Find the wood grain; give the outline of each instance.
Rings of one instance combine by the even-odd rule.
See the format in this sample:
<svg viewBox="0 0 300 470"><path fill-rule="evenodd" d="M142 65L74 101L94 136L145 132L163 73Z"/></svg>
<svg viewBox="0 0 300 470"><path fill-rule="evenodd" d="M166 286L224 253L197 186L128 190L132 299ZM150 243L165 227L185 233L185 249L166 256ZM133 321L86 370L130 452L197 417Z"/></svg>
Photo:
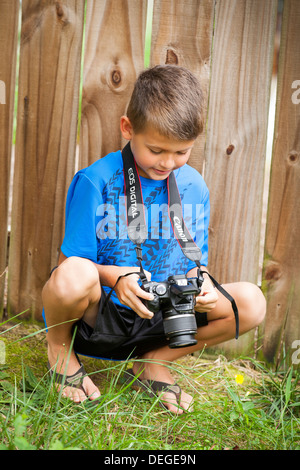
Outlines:
<svg viewBox="0 0 300 470"><path fill-rule="evenodd" d="M274 37L277 13L277 1L243 0L223 0L217 1L213 50L212 77L210 88L208 125L205 158L205 179L210 190L211 214L209 233L209 259L208 266L212 274L221 283L240 281L250 281L256 284L258 279L263 190L270 87L272 67ZM255 332L252 331L246 335L218 346L223 351L234 356L240 353L255 355Z"/></svg>
<svg viewBox="0 0 300 470"><path fill-rule="evenodd" d="M119 127L120 117L124 114L133 89L133 85L139 72L143 69L144 59L144 42L147 2L143 0L104 0L100 2L96 0L90 0L87 4L86 37L85 50L80 144L80 156L79 167L82 168L92 163L109 152L119 150L123 144Z"/></svg>
<svg viewBox="0 0 300 470"><path fill-rule="evenodd" d="M8 229L9 189L11 162L14 107L16 67L17 38L18 30L19 6L19 0L0 0L0 71L1 89L0 112L0 160L1 164L0 179L0 249L0 315L2 311L4 295L5 275L7 264L7 243Z"/></svg>
<svg viewBox="0 0 300 470"><path fill-rule="evenodd" d="M300 202L299 198L300 182L300 77L299 33L300 29L300 3L296 0L286 0L284 6L280 52L274 146L271 173L265 254L264 278L266 282L268 305L264 336L263 352L266 359L278 366L284 354L284 348L287 355L286 363L291 363L293 341L300 339L300 213ZM298 95L294 84L298 81Z"/></svg>
<svg viewBox="0 0 300 470"><path fill-rule="evenodd" d="M197 77L201 83L204 96L204 103L203 116L204 122L206 122L208 94L210 75L211 48L213 31L214 5L214 1L192 0L155 0L154 4L151 57L151 65L164 64L168 63L177 64L185 67L192 71ZM201 173L203 172L205 137L205 130L195 144L190 158L189 163Z"/></svg>
<svg viewBox="0 0 300 470"><path fill-rule="evenodd" d="M208 128L206 148L205 176L211 195L210 250L209 263L210 269L221 282L229 282L241 280L257 282L263 188L270 85L272 66L274 37L277 9L277 2L271 1L226 0L217 2L209 107Z"/></svg>
<svg viewBox="0 0 300 470"><path fill-rule="evenodd" d="M76 140L79 86L84 4L84 0L46 1L22 0L22 19L16 151L12 216L12 232L9 256L9 281L8 304L11 313L18 313L29 308L28 314L41 319L41 290L49 275L49 271L57 262L57 257L62 238L64 219L64 207L66 192L74 171L75 150Z"/></svg>

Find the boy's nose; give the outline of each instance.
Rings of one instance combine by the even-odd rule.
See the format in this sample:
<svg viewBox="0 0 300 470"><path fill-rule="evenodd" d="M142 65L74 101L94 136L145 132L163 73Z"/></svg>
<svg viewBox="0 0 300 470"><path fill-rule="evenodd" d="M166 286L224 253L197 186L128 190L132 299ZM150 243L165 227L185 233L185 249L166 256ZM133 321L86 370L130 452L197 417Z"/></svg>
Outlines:
<svg viewBox="0 0 300 470"><path fill-rule="evenodd" d="M174 166L174 159L172 154L165 154L163 159L160 161L160 165L162 169L167 170L172 170Z"/></svg>

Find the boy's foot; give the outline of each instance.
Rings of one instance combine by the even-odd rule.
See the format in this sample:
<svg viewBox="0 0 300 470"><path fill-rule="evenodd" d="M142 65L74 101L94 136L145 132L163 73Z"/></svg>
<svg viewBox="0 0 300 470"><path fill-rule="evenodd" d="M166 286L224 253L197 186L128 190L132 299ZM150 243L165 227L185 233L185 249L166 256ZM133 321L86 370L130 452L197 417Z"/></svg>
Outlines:
<svg viewBox="0 0 300 470"><path fill-rule="evenodd" d="M100 392L99 390L88 376L83 376L83 370L74 352L71 353L68 363L67 371L64 370L64 362L58 360L58 364L56 359L60 355L53 353L49 347L48 354L49 361L48 366L51 371L55 370L54 382L56 383L57 390L60 391L61 383L64 373L66 374L65 383L71 383L75 377L74 386L66 385L63 389L62 396L66 397L72 400L76 403L82 402L88 399L94 401L100 397Z"/></svg>
<svg viewBox="0 0 300 470"><path fill-rule="evenodd" d="M167 367L159 364L147 362L143 363L135 362L132 369L134 374L141 380L146 380L150 382L163 382L170 385L170 391L160 392L159 395L165 407L170 411L177 414L181 414L185 411L192 411L193 397L180 389L180 394L173 392L171 387L174 386L174 390L179 387L174 384L174 380L171 375Z"/></svg>

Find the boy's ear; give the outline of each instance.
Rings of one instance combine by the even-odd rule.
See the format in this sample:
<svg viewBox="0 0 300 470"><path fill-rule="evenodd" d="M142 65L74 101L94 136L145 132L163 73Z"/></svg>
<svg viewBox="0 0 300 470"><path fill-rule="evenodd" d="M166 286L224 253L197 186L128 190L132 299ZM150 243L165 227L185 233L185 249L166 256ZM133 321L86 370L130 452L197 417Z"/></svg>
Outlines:
<svg viewBox="0 0 300 470"><path fill-rule="evenodd" d="M128 117L126 116L122 116L120 122L120 128L123 138L127 140L131 140L132 138L133 130L132 125Z"/></svg>

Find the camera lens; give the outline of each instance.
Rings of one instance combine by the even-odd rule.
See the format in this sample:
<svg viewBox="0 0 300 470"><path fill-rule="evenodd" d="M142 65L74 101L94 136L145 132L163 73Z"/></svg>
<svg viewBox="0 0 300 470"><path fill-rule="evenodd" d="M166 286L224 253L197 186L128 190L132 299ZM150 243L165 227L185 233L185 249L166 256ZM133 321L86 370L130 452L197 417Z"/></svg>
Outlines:
<svg viewBox="0 0 300 470"><path fill-rule="evenodd" d="M175 313L164 317L164 322L163 320L165 334L169 341L169 348L178 348L195 345L198 341L194 337L197 331L196 319L194 314L179 314Z"/></svg>

